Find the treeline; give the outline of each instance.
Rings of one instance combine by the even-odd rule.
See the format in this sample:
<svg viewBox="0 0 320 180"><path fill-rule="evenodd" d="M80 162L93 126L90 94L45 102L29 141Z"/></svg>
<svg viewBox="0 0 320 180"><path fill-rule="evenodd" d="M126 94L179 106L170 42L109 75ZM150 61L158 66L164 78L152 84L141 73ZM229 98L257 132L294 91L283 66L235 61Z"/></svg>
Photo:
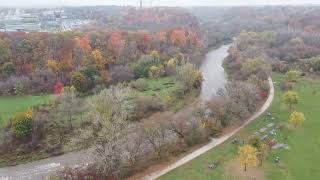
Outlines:
<svg viewBox="0 0 320 180"><path fill-rule="evenodd" d="M255 71L261 74L266 67L264 64L268 64L272 66L272 70L282 72L284 73L291 69L300 70L307 72L312 72L317 71L317 57L320 52L320 45L314 41L316 36L306 33L298 33L294 31L268 31L266 32L244 32L240 34L230 52L230 54L226 61L228 72L238 79L246 79L251 77L246 73L245 69L252 71L254 69L246 67L250 64L255 67Z"/></svg>
<svg viewBox="0 0 320 180"><path fill-rule="evenodd" d="M191 9L191 12L197 17L201 23L202 33L211 38L206 38L206 44L213 46L218 42L230 42L243 31L251 31L255 32L270 31L286 31L290 30L311 33L320 33L320 27L318 19L320 15L319 7L313 6L300 7L298 6L268 6L264 7L196 7Z"/></svg>
<svg viewBox="0 0 320 180"><path fill-rule="evenodd" d="M0 76L1 81L0 88L2 94L15 94L13 88L21 89L21 93L51 92L57 82L67 85L73 85L81 92L85 92L100 84L105 85L124 81L128 81L137 76L130 66L144 55L148 55L153 51L158 53L160 60L165 62L181 53L190 61L197 60L202 53L202 39L194 32L182 29L170 29L172 30L163 31L156 33L152 33L148 31L127 31L113 30L82 32L66 32L54 34L46 33L25 33L21 32L13 33L0 33L0 67L1 71Z"/></svg>

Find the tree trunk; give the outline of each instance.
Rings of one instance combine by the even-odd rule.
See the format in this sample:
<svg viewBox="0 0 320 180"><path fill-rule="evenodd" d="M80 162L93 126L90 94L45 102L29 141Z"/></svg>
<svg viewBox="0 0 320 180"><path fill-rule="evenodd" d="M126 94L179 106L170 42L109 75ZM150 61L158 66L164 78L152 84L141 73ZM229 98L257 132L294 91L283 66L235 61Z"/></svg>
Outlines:
<svg viewBox="0 0 320 180"><path fill-rule="evenodd" d="M73 129L72 120L72 112L70 110L69 115L69 119L70 127L71 131Z"/></svg>
<svg viewBox="0 0 320 180"><path fill-rule="evenodd" d="M247 169L247 165L245 164L244 169L245 173Z"/></svg>

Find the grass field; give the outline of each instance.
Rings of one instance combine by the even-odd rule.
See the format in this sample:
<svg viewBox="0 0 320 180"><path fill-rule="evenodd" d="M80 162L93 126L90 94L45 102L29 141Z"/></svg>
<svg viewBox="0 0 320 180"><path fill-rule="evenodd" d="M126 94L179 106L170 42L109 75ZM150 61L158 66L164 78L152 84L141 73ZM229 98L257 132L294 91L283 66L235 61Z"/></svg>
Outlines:
<svg viewBox="0 0 320 180"><path fill-rule="evenodd" d="M146 91L143 92L145 95L154 96L158 95L160 98L165 98L166 96L170 96L175 87L175 81L173 77L163 77L165 78L153 79L146 79L147 84L148 86L146 90Z"/></svg>
<svg viewBox="0 0 320 180"><path fill-rule="evenodd" d="M48 102L48 100L52 97L49 95L43 95L41 96L0 96L0 127L4 125L8 122L9 118L13 116L16 112L26 111L29 107L40 104Z"/></svg>
<svg viewBox="0 0 320 180"><path fill-rule="evenodd" d="M299 92L300 101L296 108L297 111L305 112L306 120L302 126L296 129L286 127L279 130L274 138L280 143L288 143L291 150L278 149L280 150L272 150L269 154L262 167L251 168L250 174L243 173L242 168L239 164L237 155L239 146L231 143L231 140L235 138L240 139L246 139L255 132L271 122L278 124L282 124L287 125L289 113L286 107L281 103L281 99L284 92L281 92L277 83L276 85L276 92L274 100L269 110L276 119L273 120L264 115L242 130L237 135L218 147L211 150L205 154L161 177L160 180L198 180L203 179L207 180L214 179L257 179L284 180L288 179L293 180L311 180L320 179L320 165L319 167L320 157L319 153L320 147L320 137L319 133L320 129L320 90L320 83L308 79L304 79L299 81L295 87L295 91ZM210 163L218 160L223 163L213 170L208 167ZM279 82L285 77L279 74L275 74L272 80ZM274 158L278 156L281 158L280 167L274 163ZM315 88L318 92L315 95L313 92ZM237 168L241 168L240 174Z"/></svg>
<svg viewBox="0 0 320 180"><path fill-rule="evenodd" d="M156 96L160 98L165 103L168 99L168 97L174 98L176 96L174 92L176 90L177 86L176 81L174 77L162 77L164 78L152 79L145 79L147 83L147 87L145 91L141 92L138 92L143 95L152 96ZM175 99L175 100L170 106L170 110L176 112L185 107L185 105L189 104L197 97L199 92L195 90L185 95L185 97L180 99Z"/></svg>

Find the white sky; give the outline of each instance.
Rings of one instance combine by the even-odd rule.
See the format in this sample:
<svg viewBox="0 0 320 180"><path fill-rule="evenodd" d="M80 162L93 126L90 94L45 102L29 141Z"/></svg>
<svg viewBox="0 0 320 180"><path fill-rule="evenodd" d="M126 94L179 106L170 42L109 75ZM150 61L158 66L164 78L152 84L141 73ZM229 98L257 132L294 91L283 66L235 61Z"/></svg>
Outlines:
<svg viewBox="0 0 320 180"><path fill-rule="evenodd" d="M311 4L315 4L320 5L320 0L143 0L146 6L219 6L228 5L226 6L235 5L274 5L283 4L296 5ZM32 6L36 7L43 6L61 6L62 4L66 6L70 6L93 5L129 5L138 6L140 0L0 0L0 7L9 6L25 6L32 7Z"/></svg>

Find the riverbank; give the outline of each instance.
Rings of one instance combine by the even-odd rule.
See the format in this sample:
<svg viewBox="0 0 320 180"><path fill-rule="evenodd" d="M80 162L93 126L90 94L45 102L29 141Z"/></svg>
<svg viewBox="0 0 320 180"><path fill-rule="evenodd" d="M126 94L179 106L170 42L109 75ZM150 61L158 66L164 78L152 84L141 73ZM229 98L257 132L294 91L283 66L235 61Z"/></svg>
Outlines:
<svg viewBox="0 0 320 180"><path fill-rule="evenodd" d="M211 149L223 143L229 139L231 137L249 124L260 116L268 109L272 102L274 97L274 88L273 83L271 78L269 78L269 82L270 90L269 95L262 107L241 125L235 129L230 132L223 134L221 137L217 138L213 138L210 143L200 148L185 156L179 160L163 168L157 170L153 172L146 173L146 172L139 176L139 175L129 178L130 180L137 179L142 179L151 180L156 179L176 168L180 166L205 153ZM156 169L151 167L150 169Z"/></svg>

